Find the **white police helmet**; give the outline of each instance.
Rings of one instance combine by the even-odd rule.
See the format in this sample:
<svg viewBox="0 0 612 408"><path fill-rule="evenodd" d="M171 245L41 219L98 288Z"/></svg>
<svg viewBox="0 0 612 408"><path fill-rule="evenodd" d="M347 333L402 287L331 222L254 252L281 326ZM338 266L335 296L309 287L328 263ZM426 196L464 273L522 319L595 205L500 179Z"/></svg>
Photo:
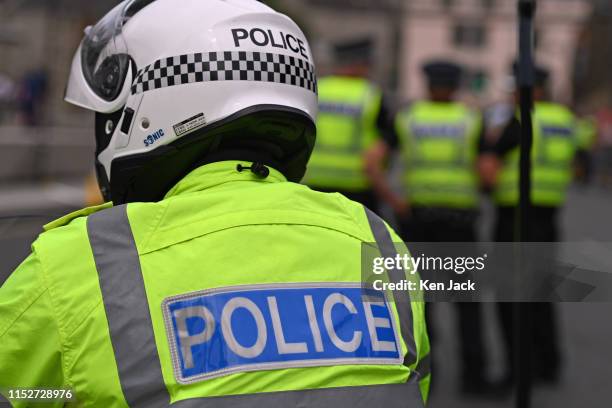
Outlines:
<svg viewBox="0 0 612 408"><path fill-rule="evenodd" d="M222 160L258 160L281 171L293 182L302 178L314 144L317 107L317 85L312 55L304 34L292 20L255 0L125 0L108 13L98 24L85 30L86 35L75 56L66 92L66 101L96 112L96 164L99 183L105 197L118 204L135 201L156 201L189 171L204 163Z"/></svg>

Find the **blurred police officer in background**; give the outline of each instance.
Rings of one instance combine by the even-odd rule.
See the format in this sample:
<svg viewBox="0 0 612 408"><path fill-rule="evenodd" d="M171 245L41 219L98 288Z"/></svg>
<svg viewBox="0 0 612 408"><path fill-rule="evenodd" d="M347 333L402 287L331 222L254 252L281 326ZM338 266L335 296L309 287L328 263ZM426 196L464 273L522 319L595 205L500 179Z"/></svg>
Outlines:
<svg viewBox="0 0 612 408"><path fill-rule="evenodd" d="M581 148L576 153L575 162L576 160L576 179L585 185L589 184L592 180L593 176L593 165L592 154L598 135L597 123L595 117L587 115L577 117L576 124L576 133L578 144Z"/></svg>
<svg viewBox="0 0 612 408"><path fill-rule="evenodd" d="M374 48L372 39L366 38L335 45L334 53L336 69L334 75L324 77L319 80L319 115L317 121L317 141L303 182L317 191L330 192L339 192L351 199L359 202L376 211L376 197L365 172L365 153L381 136L388 121L388 115L382 92L369 78Z"/></svg>
<svg viewBox="0 0 612 408"><path fill-rule="evenodd" d="M80 404L95 407L137 407L200 406L231 407L273 406L328 407L379 406L391 407L422 406L427 397L429 378L425 364L429 350L422 303L412 302L405 292L394 293L394 303L376 292L361 297L361 243L376 242L383 253L393 257L398 236L368 209L339 195L315 192L299 184L315 141L316 79L311 52L302 31L287 17L254 0L124 0L94 27L89 27L74 60L66 96L67 101L96 112L96 162L100 187L110 204L78 211L48 225L33 245L33 252L0 289L0 389L70 387ZM394 270L389 279L407 278L404 271ZM15 407L27 406L28 401L14 401Z"/></svg>
<svg viewBox="0 0 612 408"><path fill-rule="evenodd" d="M528 242L555 242L559 240L558 219L559 213L566 200L566 191L573 177L573 165L577 152L582 151L588 138L579 138L576 129L576 118L567 107L549 101L547 89L549 70L536 66L534 94L535 103L533 117L534 133L531 180L532 184L529 220ZM518 116L514 116L507 125L497 142L481 157L480 166L481 175L486 184L493 186L493 197L496 207L496 216L494 239L499 242L510 242L515 239L516 221L519 199L519 160L520 126ZM528 329L532 337L534 380L553 383L559 380L561 361L555 311L551 303L532 303L530 307L532 326ZM499 303L499 310L505 344L508 370L507 385L512 385L516 380L513 361L516 354L515 334L517 328L513 320L512 303ZM516 63L513 68L516 77L517 67ZM518 90L514 98L518 101Z"/></svg>
<svg viewBox="0 0 612 408"><path fill-rule="evenodd" d="M481 115L462 103L454 100L462 79L462 67L448 61L434 61L422 67L428 82L429 95L427 100L418 101L397 113L395 120L395 132L385 132L385 139L378 142L368 154L368 171L377 192L395 211L400 222L402 236L407 242L476 242L475 225L478 213L479 197L479 181L477 169L477 157L483 146L484 136ZM485 366L479 303L458 303L460 350L462 364L461 383L462 391L469 394L489 394L490 388L484 374ZM399 148L404 160L405 171L402 177L406 196L398 196L393 190L383 169L385 162L391 151Z"/></svg>

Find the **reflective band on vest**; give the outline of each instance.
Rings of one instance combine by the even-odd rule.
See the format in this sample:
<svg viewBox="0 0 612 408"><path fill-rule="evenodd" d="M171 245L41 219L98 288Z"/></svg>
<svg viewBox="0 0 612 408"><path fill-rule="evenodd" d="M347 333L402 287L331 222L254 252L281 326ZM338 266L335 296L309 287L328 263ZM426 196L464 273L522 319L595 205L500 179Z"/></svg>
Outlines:
<svg viewBox="0 0 612 408"><path fill-rule="evenodd" d="M408 291L394 291L394 298L400 322L402 336L406 344L408 351L404 361L404 365L409 366L417 361L417 353L413 330L413 320L410 295ZM396 249L386 225L382 219L370 210L365 208L368 221L373 234L382 256L386 258L395 258L397 254ZM404 271L394 268L388 272L390 282L399 283L406 279ZM416 376L422 378L419 372Z"/></svg>
<svg viewBox="0 0 612 408"><path fill-rule="evenodd" d="M219 397L189 399L175 402L171 407L188 408L238 408L271 407L329 408L334 407L370 408L382 405L386 408L423 408L424 404L416 381L402 384L388 384L368 386L360 386L277 392Z"/></svg>
<svg viewBox="0 0 612 408"><path fill-rule="evenodd" d="M87 221L87 230L95 261L120 382L124 397L129 407L165 407L174 406L184 408L249 408L255 406L273 406L313 408L327 408L333 406L368 407L383 405L387 408L420 408L424 406L418 382L428 374L427 357L421 361L406 383L289 391L190 399L170 403L170 397L163 378L137 249L127 215L127 206L119 206L91 215ZM409 296L406 292L394 295L401 325L401 331L409 351L404 363L413 364L416 360L416 349L412 327L413 322ZM380 249L384 256L394 256L395 248L383 221L367 209L367 216ZM391 279L400 281L402 271L391 271Z"/></svg>

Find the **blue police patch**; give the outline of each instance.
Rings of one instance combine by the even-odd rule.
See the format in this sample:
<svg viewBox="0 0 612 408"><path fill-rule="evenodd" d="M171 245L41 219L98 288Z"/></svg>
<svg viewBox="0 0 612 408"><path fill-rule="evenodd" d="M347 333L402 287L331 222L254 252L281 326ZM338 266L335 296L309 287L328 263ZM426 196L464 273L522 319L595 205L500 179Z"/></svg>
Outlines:
<svg viewBox="0 0 612 408"><path fill-rule="evenodd" d="M362 106L348 104L338 103L324 102L320 102L319 107L319 112L322 113L334 114L343 116L347 116L357 118L361 117L363 110Z"/></svg>
<svg viewBox="0 0 612 408"><path fill-rule="evenodd" d="M176 379L181 385L240 372L290 368L341 365L399 365L403 361L399 334L391 307L383 292L362 288L360 284L342 283L306 283L241 286L209 290L171 297L165 300L162 305Z"/></svg>
<svg viewBox="0 0 612 408"><path fill-rule="evenodd" d="M542 127L542 132L544 136L569 137L572 136L572 129L568 127L553 126L549 126L545 125L543 126Z"/></svg>
<svg viewBox="0 0 612 408"><path fill-rule="evenodd" d="M431 138L435 137L440 138L461 138L465 136L466 132L466 125L441 124L435 125L413 125L411 130L415 138Z"/></svg>

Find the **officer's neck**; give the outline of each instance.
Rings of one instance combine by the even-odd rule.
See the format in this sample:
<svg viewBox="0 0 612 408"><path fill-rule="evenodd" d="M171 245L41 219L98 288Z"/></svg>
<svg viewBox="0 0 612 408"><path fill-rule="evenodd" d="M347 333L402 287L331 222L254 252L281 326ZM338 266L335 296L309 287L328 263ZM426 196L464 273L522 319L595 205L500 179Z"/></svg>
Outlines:
<svg viewBox="0 0 612 408"><path fill-rule="evenodd" d="M437 103L453 103L455 99L451 98L440 98L430 97L429 100L430 102Z"/></svg>

